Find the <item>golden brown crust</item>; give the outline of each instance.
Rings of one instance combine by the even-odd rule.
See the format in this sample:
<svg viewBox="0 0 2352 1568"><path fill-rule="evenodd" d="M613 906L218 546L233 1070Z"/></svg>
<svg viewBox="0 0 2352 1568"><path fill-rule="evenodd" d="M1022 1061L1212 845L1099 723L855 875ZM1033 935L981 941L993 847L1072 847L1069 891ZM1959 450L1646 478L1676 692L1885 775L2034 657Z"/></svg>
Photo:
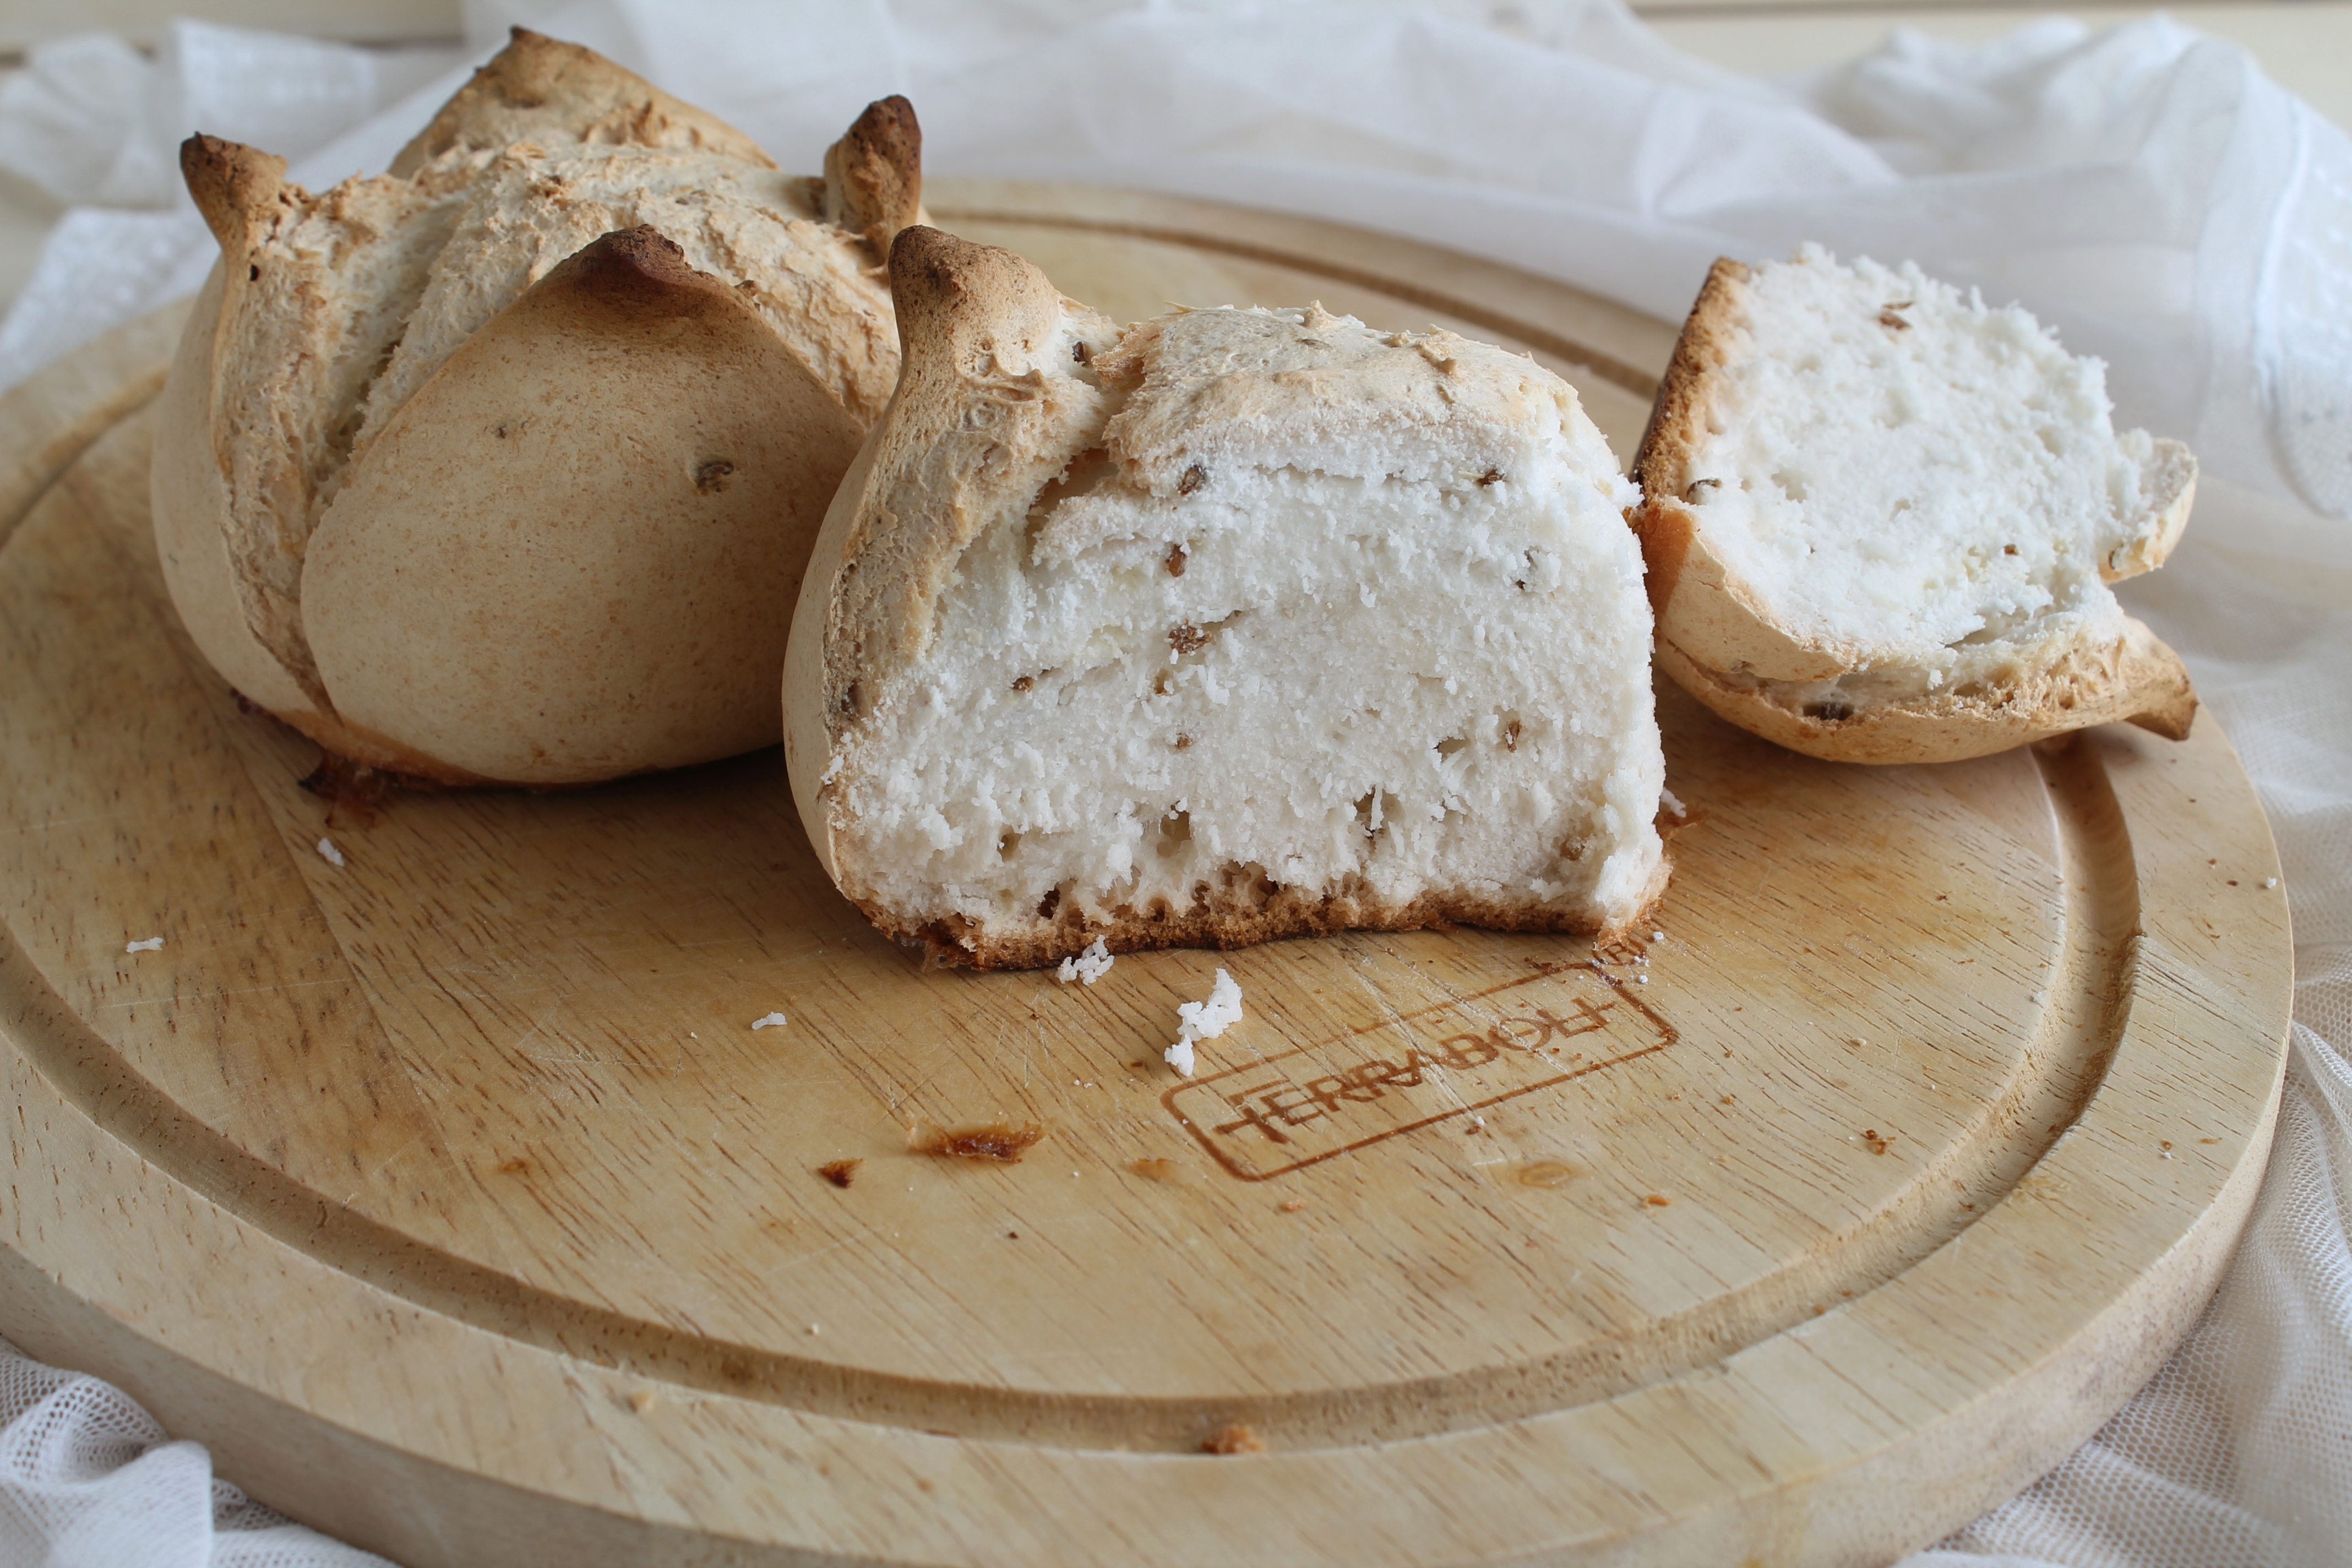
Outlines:
<svg viewBox="0 0 2352 1568"><path fill-rule="evenodd" d="M1068 303L1040 270L1015 254L917 226L901 231L891 249L891 281L903 356L899 384L889 410L872 437L870 478L839 549L845 568L825 611L823 706L829 742L837 745L887 673L905 668L929 644L932 614L948 572L1000 502L1032 495L1074 455L1066 437L1070 410L1039 364L1060 330ZM977 405L988 417L968 417Z"/></svg>
<svg viewBox="0 0 2352 1568"><path fill-rule="evenodd" d="M329 703L295 626L294 604L278 563L253 546L252 532L282 533L283 520L274 516L240 531L231 494L237 483L226 427L237 416L230 373L257 300L287 285L267 243L282 216L305 199L300 188L286 185L284 158L200 132L181 143L181 167L190 195L222 249L221 260L199 307L191 315L161 410L158 446L175 447L171 461L157 464L156 515L160 534L171 534L183 571L170 579L185 615L184 588L219 598L199 643L236 685L273 709L322 715ZM207 524L225 535L218 549L197 542L189 530ZM285 502L297 486L282 483L268 488L273 500ZM175 474L172 493L164 494L160 476L168 468Z"/></svg>
<svg viewBox="0 0 2352 1568"><path fill-rule="evenodd" d="M905 97L895 95L872 102L844 135L828 149L824 163L822 209L825 220L865 236L878 262L888 259L898 233L921 220L921 132L913 107Z"/></svg>
<svg viewBox="0 0 2352 1568"><path fill-rule="evenodd" d="M198 651L236 689L265 708L291 721L299 715L328 723L323 695L314 691L315 671L291 669L258 627L252 582L235 557L226 520L231 507L227 469L215 447L213 414L221 341L226 331L225 299L245 287L246 267L224 258L211 274L192 310L156 411L150 492L158 551L168 590Z"/></svg>
<svg viewBox="0 0 2352 1568"><path fill-rule="evenodd" d="M707 149L767 168L775 166L753 141L716 117L672 97L593 51L516 26L506 47L478 69L394 159L389 173L404 178L454 148L493 151L531 140Z"/></svg>
<svg viewBox="0 0 2352 1568"><path fill-rule="evenodd" d="M1832 708L1798 693L1864 668L1860 649L1841 643L1796 638L1777 624L1741 579L1711 551L1695 494L1714 477L1694 472L1695 456L1708 418L1713 380L1741 351L1749 268L1725 258L1717 261L1693 306L1660 386L1633 468L1644 499L1627 519L1642 543L1655 619L1659 667L1721 717L1793 750L1831 760L1864 763L1943 762L1984 754L2092 724L2127 720L2173 738L2184 738L2197 705L2180 660L2137 621L2107 645L2071 644L2045 649L2042 663L1990 694L1960 696L1948 690L1916 700L1859 703L1836 719L1806 710ZM2179 443L2165 441L2151 468L2161 514L2138 543L2102 571L2110 580L2158 565L2180 534L2194 491L2195 460Z"/></svg>
<svg viewBox="0 0 2352 1568"><path fill-rule="evenodd" d="M1649 565L1648 589L1654 612L1662 616L1676 588L1694 531L1687 518L1659 513L1649 502L1655 498L1679 495L1694 450L1693 434L1703 420L1706 376L1727 363L1730 324L1737 295L1751 275L1746 266L1727 257L1715 261L1680 333L1673 356L1660 382L1632 471L1646 500L1632 520ZM1652 530L1661 531L1656 552L1653 554Z"/></svg>
<svg viewBox="0 0 2352 1568"><path fill-rule="evenodd" d="M461 377L441 375L479 325L470 323L388 393L383 370L420 342L418 300L466 204L480 202L493 149L526 162L579 147L651 147L675 153L662 167L773 166L748 138L587 50L518 29L511 44L460 89L399 159L396 174L348 182L316 197L284 183L284 160L206 135L189 139L182 169L225 258L189 326L163 407L152 491L173 599L204 653L241 691L339 754L387 770L453 783L571 783L694 761L773 742L774 685L798 577L820 513L897 370L887 300L859 235L812 222L819 181L783 221L803 248L781 262L793 289L740 294L648 232L593 246L588 237L635 217L586 224L553 254L575 253L541 284L572 301L568 312L526 311L545 329L583 328L599 301L609 318L668 314L728 338L738 397L776 398L765 436L744 431L752 405L715 407L683 394L698 370L657 344L617 373L580 379L541 412L605 430L601 456L649 452L659 474L614 473L603 496L571 495L565 518L549 514L572 471L536 480L476 449L515 411L500 405L478 431L449 430L448 450L406 443L414 474L383 472L381 439L410 404L464 396L497 402L499 374L476 354ZM504 491L475 494L484 518L604 544L636 563L632 582L579 608L582 626L653 617L657 583L698 611L690 628L658 627L662 646L690 642L714 663L706 689L734 688L735 713L723 719L689 700L668 703L670 722L636 720L646 753L606 748L558 763L530 753L514 772L488 763L484 736L452 749L369 693L338 688L322 671L311 545L346 489L365 479L393 532L425 527L457 452L467 482L503 473ZM871 150L864 198L881 214L894 191L919 193L919 133L904 100L870 110L851 136ZM562 708L616 663L609 647L562 671L543 637L475 651ZM367 626L327 630L349 678L351 645L384 633L380 607L446 566L385 558L378 593L343 583ZM691 515L703 534L651 561L645 542ZM633 532L611 508L624 491L663 511ZM529 192L518 230L563 193ZM539 345L508 341L510 363L545 364ZM733 565L702 559L705 542L733 539ZM602 568L583 554L561 569L584 580ZM672 452L727 434L728 452ZM804 454L776 449L786 437L806 437ZM494 597L502 577L493 562L481 584ZM805 481L803 491L775 491L786 473ZM446 584L441 607L472 600ZM781 349L799 374L766 364ZM800 395L813 377L824 406ZM417 625L445 625L429 605Z"/></svg>
<svg viewBox="0 0 2352 1568"><path fill-rule="evenodd" d="M2184 444L2169 439L2157 440L2149 473L2157 492L2165 498L2158 503L2156 519L2141 535L2116 552L2101 567L2102 580L2110 583L2154 570L2164 564L2183 532L2194 504L2198 470L2195 457Z"/></svg>
<svg viewBox="0 0 2352 1568"><path fill-rule="evenodd" d="M186 188L227 258L241 261L257 226L266 228L275 209L288 164L286 159L199 132L181 143L180 163Z"/></svg>
<svg viewBox="0 0 2352 1568"><path fill-rule="evenodd" d="M421 752L378 732L348 723L337 716L311 710L291 710L272 714L321 747L328 754L353 763L434 784L462 787L494 786L512 782L473 773Z"/></svg>
<svg viewBox="0 0 2352 1568"><path fill-rule="evenodd" d="M1944 692L1920 702L1873 704L1843 713L1814 711L1790 691L1772 683L1743 682L1704 666L1662 637L1655 646L1658 667L1717 715L1747 731L1801 753L1833 762L1882 764L1953 762L1996 752L2054 735L2108 722L2128 721L2174 741L2187 738L2198 704L2179 657L2140 622L2126 617L2122 636L2098 644L2080 644L2040 668L2021 672L2012 685L1978 697Z"/></svg>
<svg viewBox="0 0 2352 1568"><path fill-rule="evenodd" d="M303 625L341 721L355 731L399 735L417 756L373 763L441 778L456 773L545 787L697 763L775 742L774 692L794 601L824 507L857 448L858 432L838 404L726 281L694 270L679 247L649 226L608 234L572 255L476 333L406 402L352 469L313 539L304 575Z"/></svg>
<svg viewBox="0 0 2352 1568"><path fill-rule="evenodd" d="M1696 488L1713 480L1692 473L1693 458L1708 416L1713 378L1740 350L1749 268L1726 258L1715 263L1685 323L1658 392L1633 469L1644 499L1628 519L1643 545L1659 638L1675 641L1718 668L1746 669L1775 679L1827 679L1853 668L1857 649L1836 644L1819 644L1792 637L1773 621L1747 584L1711 550L1698 515L1687 502Z"/></svg>
<svg viewBox="0 0 2352 1568"><path fill-rule="evenodd" d="M1426 894L1402 904L1382 900L1360 879L1327 896L1276 884L1255 863L1225 865L1215 881L1199 884L1190 910L1143 912L1123 908L1109 920L1087 920L1072 907L1019 931L990 933L964 920L913 921L867 898L851 897L880 931L904 943L923 945L932 962L987 970L1042 967L1077 954L1099 939L1112 953L1177 947L1231 950L1297 936L1338 934L1350 930L1408 931L1463 925L1525 933L1586 935L1606 944L1648 921L1670 878L1671 860L1663 860L1652 886L1632 916L1612 924L1530 900L1486 899L1463 893Z"/></svg>

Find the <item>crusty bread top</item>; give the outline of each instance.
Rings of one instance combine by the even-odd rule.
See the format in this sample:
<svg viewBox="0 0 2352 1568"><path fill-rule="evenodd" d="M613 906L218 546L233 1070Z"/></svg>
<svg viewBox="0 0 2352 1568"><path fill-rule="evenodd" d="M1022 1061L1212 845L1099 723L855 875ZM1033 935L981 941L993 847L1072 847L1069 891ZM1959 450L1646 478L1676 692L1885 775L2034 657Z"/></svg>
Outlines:
<svg viewBox="0 0 2352 1568"><path fill-rule="evenodd" d="M572 142L707 150L766 168L774 164L752 140L711 114L673 97L592 50L515 26L509 45L473 75L394 159L388 173L406 177L453 150L494 152L520 142Z"/></svg>
<svg viewBox="0 0 2352 1568"><path fill-rule="evenodd" d="M210 447L228 489L224 528L247 625L281 667L320 704L325 699L301 635L297 610L301 557L311 530L348 458L360 407L372 379L396 345L467 177L455 170L410 179L352 179L317 197L284 183L282 158L200 134L183 144L182 158L190 190L224 250L218 317L189 329L213 331L212 384L206 402Z"/></svg>
<svg viewBox="0 0 2352 1568"><path fill-rule="evenodd" d="M360 452L405 401L465 340L549 269L604 234L651 224L684 247L690 266L742 285L745 299L864 427L879 416L896 377L896 343L887 285L869 269L858 237L816 218L807 182L711 153L604 146L543 149L523 143L490 156L479 170L392 356L373 386L353 451Z"/></svg>
<svg viewBox="0 0 2352 1568"><path fill-rule="evenodd" d="M188 330L209 340L206 353L184 357L206 384L173 403L176 417L197 420L224 486L204 489L226 552L182 551L184 563L214 562L173 591L237 605L234 616L194 615L215 637L206 655L256 689L284 692L274 666L321 717L333 709L302 629L301 568L312 531L376 437L469 337L561 264L607 233L652 225L681 246L687 268L722 279L862 430L878 417L897 376L896 338L887 286L866 234L823 219L824 180L782 175L747 139L585 50L518 30L514 42L454 98L389 175L351 179L316 196L285 182L283 159L199 133L181 152L188 188L223 250L218 284ZM845 192L868 225L884 225L919 192L919 133L903 100L861 118Z"/></svg>
<svg viewBox="0 0 2352 1568"><path fill-rule="evenodd" d="M1573 389L1525 357L1438 329L1424 334L1382 332L1318 307L1295 324L1286 313L1236 310L1181 311L1134 326L1097 367L1105 381L1128 394L1104 435L1127 458L1130 478L1156 495L1176 494L1193 468L1215 463L1228 447L1245 447L1255 460L1363 479L1391 472L1409 479L1492 482L1507 476L1452 472L1464 460L1463 431L1476 426L1534 443L1588 429Z"/></svg>
<svg viewBox="0 0 2352 1568"><path fill-rule="evenodd" d="M694 269L681 247L649 226L604 235L563 262L468 339L393 420L340 490L310 542L302 585L305 632L339 716L480 776L542 785L694 763L774 742L779 730L774 690L786 651L789 605L830 496L863 435L730 281Z"/></svg>
<svg viewBox="0 0 2352 1568"><path fill-rule="evenodd" d="M1063 298L1041 271L1014 254L911 226L892 248L892 288L907 357L893 407L879 429L835 506L855 511L838 557L856 564L826 606L824 673L827 738L836 744L886 679L926 648L940 586L976 532L1007 506L1025 506L1091 446L1118 453L1118 482L1163 498L1192 492L1228 449L1246 447L1253 461L1370 479L1391 473L1476 487L1504 479L1513 455L1565 439L1580 459L1616 466L1570 386L1524 357L1440 330L1427 334L1384 333L1312 306L1303 316L1260 310L1181 310L1125 330ZM1466 429L1484 432L1475 468L1464 470ZM1049 529L1039 549L1075 548Z"/></svg>

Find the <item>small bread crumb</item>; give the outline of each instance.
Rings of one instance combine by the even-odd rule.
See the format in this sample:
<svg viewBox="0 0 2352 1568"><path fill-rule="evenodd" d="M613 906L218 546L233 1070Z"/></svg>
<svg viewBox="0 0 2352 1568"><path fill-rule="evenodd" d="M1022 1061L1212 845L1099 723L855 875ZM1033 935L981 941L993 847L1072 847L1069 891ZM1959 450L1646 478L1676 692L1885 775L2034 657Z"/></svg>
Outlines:
<svg viewBox="0 0 2352 1568"><path fill-rule="evenodd" d="M1281 1212L1291 1214L1302 1212L1307 1207L1305 1200L1294 1197L1284 1201L1278 1206Z"/></svg>
<svg viewBox="0 0 2352 1568"><path fill-rule="evenodd" d="M1662 1194L1653 1193L1646 1195L1643 1201L1646 1205L1658 1207L1670 1206L1672 1199Z"/></svg>
<svg viewBox="0 0 2352 1568"><path fill-rule="evenodd" d="M1057 982L1066 985L1077 981L1090 986L1113 968L1115 958L1108 952L1105 940L1097 937L1076 956L1064 958L1056 973Z"/></svg>
<svg viewBox="0 0 2352 1568"><path fill-rule="evenodd" d="M1232 1424L1222 1428L1202 1442L1201 1452L1220 1456L1262 1453L1266 1452L1266 1446L1249 1426L1243 1424Z"/></svg>
<svg viewBox="0 0 2352 1568"><path fill-rule="evenodd" d="M1179 1038L1165 1050L1164 1058L1181 1076L1192 1077L1195 1065L1194 1045L1198 1039L1215 1037L1242 1017L1242 991L1223 968L1216 969L1211 994L1205 1003L1185 1003L1179 1005L1180 1026Z"/></svg>
<svg viewBox="0 0 2352 1568"><path fill-rule="evenodd" d="M785 1026L788 1022L786 1016L779 1010L766 1015L755 1020L751 1024L750 1028L754 1031L772 1026Z"/></svg>
<svg viewBox="0 0 2352 1568"><path fill-rule="evenodd" d="M125 953L160 951L165 943L162 935L146 939L132 941L126 944Z"/></svg>
<svg viewBox="0 0 2352 1568"><path fill-rule="evenodd" d="M322 837L317 842L316 848L319 855L332 866L341 868L346 865L345 857L330 837Z"/></svg>
<svg viewBox="0 0 2352 1568"><path fill-rule="evenodd" d="M656 1396L651 1391L640 1389L633 1392L627 1397L627 1403L634 1412L642 1415L650 1411L656 1403Z"/></svg>
<svg viewBox="0 0 2352 1568"><path fill-rule="evenodd" d="M1161 1182L1172 1182L1178 1179L1179 1168L1174 1161L1162 1157L1135 1159L1129 1167L1134 1173L1150 1180Z"/></svg>
<svg viewBox="0 0 2352 1568"><path fill-rule="evenodd" d="M1683 803L1677 798L1672 791L1662 786L1660 794L1661 804L1677 818L1687 816L1688 813Z"/></svg>
<svg viewBox="0 0 2352 1568"><path fill-rule="evenodd" d="M1026 1151L1043 1139L1045 1131L1039 1123L994 1123L947 1129L919 1121L908 1124L908 1141L910 1151L942 1157L992 1161L1004 1163L1019 1163Z"/></svg>
<svg viewBox="0 0 2352 1568"><path fill-rule="evenodd" d="M831 1162L817 1168L817 1173L822 1178L839 1188L847 1189L853 1185L857 1170L862 1164L862 1158L849 1157Z"/></svg>

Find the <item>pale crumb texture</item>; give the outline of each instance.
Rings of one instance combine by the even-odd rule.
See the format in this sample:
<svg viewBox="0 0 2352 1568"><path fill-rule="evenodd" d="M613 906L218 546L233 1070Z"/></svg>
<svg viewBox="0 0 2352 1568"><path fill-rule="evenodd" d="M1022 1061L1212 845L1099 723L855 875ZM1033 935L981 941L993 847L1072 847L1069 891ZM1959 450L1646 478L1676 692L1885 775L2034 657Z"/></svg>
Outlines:
<svg viewBox="0 0 2352 1568"><path fill-rule="evenodd" d="M1741 292L1729 360L1717 371L1691 453L1683 500L1698 512L1710 547L1757 599L1759 611L1802 643L1840 648L1855 670L1814 696L1877 702L1993 678L2055 637L2120 636L2124 618L2105 580L2136 571L2179 484L2177 450L2141 431L2116 432L2101 361L2072 355L2021 307L1992 307L1906 264L1893 269L1865 258L1845 267L1814 246L1790 263L1755 267Z"/></svg>
<svg viewBox="0 0 2352 1568"><path fill-rule="evenodd" d="M1660 792L1660 803L1663 808L1677 819L1688 816L1688 811L1678 797L1670 790L1662 786Z"/></svg>
<svg viewBox="0 0 2352 1568"><path fill-rule="evenodd" d="M1457 921L1507 929L1591 931L1629 923L1662 887L1666 867L1654 823L1664 771L1649 676L1651 621L1639 549L1622 514L1638 497L1569 385L1527 359L1445 332L1390 333L1312 308L1191 310L1139 324L1089 354L1076 314L1021 393L1068 409L1041 480L980 525L950 572L919 655L866 696L827 772L837 875L860 905L988 963L1047 963L1107 927L1116 946L1232 943L1296 931Z"/></svg>
<svg viewBox="0 0 2352 1568"><path fill-rule="evenodd" d="M788 1022L786 1016L778 1010L766 1015L753 1021L750 1026L754 1031L772 1026L785 1026Z"/></svg>
<svg viewBox="0 0 2352 1568"><path fill-rule="evenodd" d="M160 936L132 941L127 943L125 950L126 953L160 951L164 945L164 939Z"/></svg>
<svg viewBox="0 0 2352 1568"><path fill-rule="evenodd" d="M341 868L346 865L345 856L330 838L323 837L317 842L316 847L318 854L332 866Z"/></svg>
<svg viewBox="0 0 2352 1568"><path fill-rule="evenodd" d="M1196 1066L1195 1045L1199 1039L1215 1037L1242 1017L1242 991L1223 967L1216 969L1210 997L1204 1002L1189 1002L1179 1005L1179 1037L1164 1053L1165 1059L1180 1075L1192 1077Z"/></svg>
<svg viewBox="0 0 2352 1568"><path fill-rule="evenodd" d="M1090 986L1109 972L1115 962L1103 939L1097 938L1077 954L1062 960L1055 977L1065 985L1080 981Z"/></svg>

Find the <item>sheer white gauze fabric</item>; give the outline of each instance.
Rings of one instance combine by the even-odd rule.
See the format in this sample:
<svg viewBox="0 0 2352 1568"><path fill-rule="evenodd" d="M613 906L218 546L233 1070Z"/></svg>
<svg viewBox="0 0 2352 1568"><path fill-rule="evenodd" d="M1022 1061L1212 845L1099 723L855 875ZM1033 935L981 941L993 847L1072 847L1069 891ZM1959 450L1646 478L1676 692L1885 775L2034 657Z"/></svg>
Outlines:
<svg viewBox="0 0 2352 1568"><path fill-rule="evenodd" d="M792 168L814 169L826 143L870 98L904 90L919 104L933 173L1086 180L1284 208L1494 256L1678 320L1714 256L1780 256L1805 239L1927 269L2033 310L2075 349L2106 358L2119 419L2191 441L2207 473L2189 541L2172 565L2126 595L2189 661L2201 695L2242 752L2280 839L2298 941L2297 1032L2272 1171L2229 1279L2187 1344L2145 1392L2058 1471L1906 1567L2288 1568L2340 1558L2352 1521L2352 1265L2344 1226L2352 1137L2352 142L2263 76L2241 51L2158 18L2096 34L2062 18L2032 22L1995 44L1965 49L1902 32L1865 58L1801 80L1759 83L1677 55L1611 0L1254 5L1240 0L1040 5L1018 0L468 0L469 43L480 58L518 21L593 46L743 127ZM95 121L110 152L0 331L0 385L201 281L212 247L180 195L163 207L122 208L193 121L161 110ZM384 163L463 74L450 71L357 126L259 133L312 188ZM204 88L218 103L268 104L287 75L221 50ZM207 1521L202 1468L187 1469L187 1501L143 1516ZM0 163L16 141L15 87L0 90ZM79 68L103 86L128 68L91 54ZM58 67L39 102L53 119L71 72Z"/></svg>
<svg viewBox="0 0 2352 1568"><path fill-rule="evenodd" d="M41 1365L0 1340L0 1563L15 1568L390 1568L383 1559L332 1542L246 1498L237 1487L214 1478L206 1450L196 1442L173 1442L148 1414L121 1391L95 1378Z"/></svg>

